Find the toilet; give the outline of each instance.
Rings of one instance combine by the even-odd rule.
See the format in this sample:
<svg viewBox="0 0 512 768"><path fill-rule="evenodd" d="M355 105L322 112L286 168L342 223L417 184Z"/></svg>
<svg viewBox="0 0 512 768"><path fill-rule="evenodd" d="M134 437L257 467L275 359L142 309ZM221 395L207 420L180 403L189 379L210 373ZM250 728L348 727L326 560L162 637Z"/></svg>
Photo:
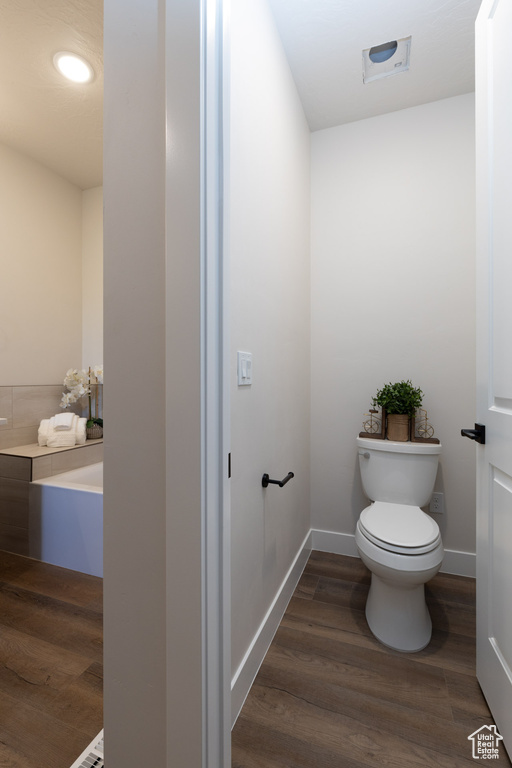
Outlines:
<svg viewBox="0 0 512 768"><path fill-rule="evenodd" d="M431 618L425 601L424 586L440 569L444 553L438 524L420 508L429 503L434 488L441 445L432 443L398 442L358 437L357 444L363 489L372 503L361 512L356 528L355 540L360 557L371 572L371 584L366 605L366 617L371 631L380 642L393 649L405 652L419 651L428 645L432 630Z"/></svg>

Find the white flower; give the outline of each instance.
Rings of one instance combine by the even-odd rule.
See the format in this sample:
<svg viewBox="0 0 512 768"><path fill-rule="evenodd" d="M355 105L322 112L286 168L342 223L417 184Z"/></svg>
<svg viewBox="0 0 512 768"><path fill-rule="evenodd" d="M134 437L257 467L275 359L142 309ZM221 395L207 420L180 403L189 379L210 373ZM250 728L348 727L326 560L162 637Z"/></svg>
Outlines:
<svg viewBox="0 0 512 768"><path fill-rule="evenodd" d="M89 376L87 371L74 369L69 369L66 374L64 381L64 385L71 390L79 386L86 388L89 382Z"/></svg>
<svg viewBox="0 0 512 768"><path fill-rule="evenodd" d="M67 371L67 372L63 382L66 387L71 388L74 386L75 381L74 374L77 372L72 369L71 369Z"/></svg>
<svg viewBox="0 0 512 768"><path fill-rule="evenodd" d="M68 393L63 393L60 405L61 408L67 408L70 404L75 403L82 398L88 396L89 400L89 418L92 418L92 402L96 400L96 416L98 407L98 389L97 384L103 384L103 365L101 364L87 370L83 369L79 370L73 368L68 370L63 382L69 391Z"/></svg>
<svg viewBox="0 0 512 768"><path fill-rule="evenodd" d="M97 365L92 368L92 372L98 384L103 384L103 365L102 364L98 365Z"/></svg>
<svg viewBox="0 0 512 768"><path fill-rule="evenodd" d="M75 401L70 398L72 397L70 393L63 393L62 396L60 404L61 409L62 408L67 408L73 402Z"/></svg>

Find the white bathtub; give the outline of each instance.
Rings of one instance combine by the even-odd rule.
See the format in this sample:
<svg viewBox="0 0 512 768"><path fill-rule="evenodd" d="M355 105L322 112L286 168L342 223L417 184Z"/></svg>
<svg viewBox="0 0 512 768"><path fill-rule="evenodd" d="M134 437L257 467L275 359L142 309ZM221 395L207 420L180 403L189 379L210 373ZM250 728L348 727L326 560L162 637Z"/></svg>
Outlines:
<svg viewBox="0 0 512 768"><path fill-rule="evenodd" d="M103 576L103 462L91 465L30 483L29 516L29 556L45 562L96 576Z"/></svg>

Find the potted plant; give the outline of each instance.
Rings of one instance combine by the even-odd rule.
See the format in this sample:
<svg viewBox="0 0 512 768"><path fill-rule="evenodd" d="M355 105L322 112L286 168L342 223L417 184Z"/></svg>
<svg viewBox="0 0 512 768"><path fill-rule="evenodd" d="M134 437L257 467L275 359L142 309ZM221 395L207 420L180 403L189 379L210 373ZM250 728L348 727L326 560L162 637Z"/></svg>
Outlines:
<svg viewBox="0 0 512 768"><path fill-rule="evenodd" d="M385 411L387 419L386 435L389 440L398 441L408 441L410 432L410 418L422 404L423 393L421 389L413 387L411 380L387 384L372 398L373 406L378 405Z"/></svg>
<svg viewBox="0 0 512 768"><path fill-rule="evenodd" d="M88 417L86 425L87 439L96 439L102 437L103 433L103 420L99 415L99 384L103 384L103 366L99 365L87 370L68 369L63 383L69 391L68 393L63 393L60 405L63 409L85 397L88 397Z"/></svg>

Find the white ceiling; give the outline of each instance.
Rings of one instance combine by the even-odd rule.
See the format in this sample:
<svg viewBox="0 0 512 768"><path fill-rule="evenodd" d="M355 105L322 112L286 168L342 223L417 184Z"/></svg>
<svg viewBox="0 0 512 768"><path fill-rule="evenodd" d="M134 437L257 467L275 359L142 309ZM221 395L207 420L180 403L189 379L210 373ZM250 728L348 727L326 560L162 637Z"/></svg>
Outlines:
<svg viewBox="0 0 512 768"><path fill-rule="evenodd" d="M311 129L316 130L472 91L474 87L474 23L481 0L269 0ZM83 189L102 184L103 66L103 0L0 0L0 141L36 159ZM412 35L410 71L364 85L362 81L362 49ZM53 55L59 50L68 50L81 54L90 61L97 75L92 84L77 86L64 81L52 66Z"/></svg>
<svg viewBox="0 0 512 768"><path fill-rule="evenodd" d="M481 0L269 0L311 130L317 130L473 91L474 87L474 24ZM410 70L385 79L362 84L362 50L405 37L412 35Z"/></svg>
<svg viewBox="0 0 512 768"><path fill-rule="evenodd" d="M101 185L102 181L103 71L103 0L0 0L0 141L35 159L83 189ZM91 64L97 75L90 85L74 85L58 74L53 65L53 55L63 49L83 55Z"/></svg>

